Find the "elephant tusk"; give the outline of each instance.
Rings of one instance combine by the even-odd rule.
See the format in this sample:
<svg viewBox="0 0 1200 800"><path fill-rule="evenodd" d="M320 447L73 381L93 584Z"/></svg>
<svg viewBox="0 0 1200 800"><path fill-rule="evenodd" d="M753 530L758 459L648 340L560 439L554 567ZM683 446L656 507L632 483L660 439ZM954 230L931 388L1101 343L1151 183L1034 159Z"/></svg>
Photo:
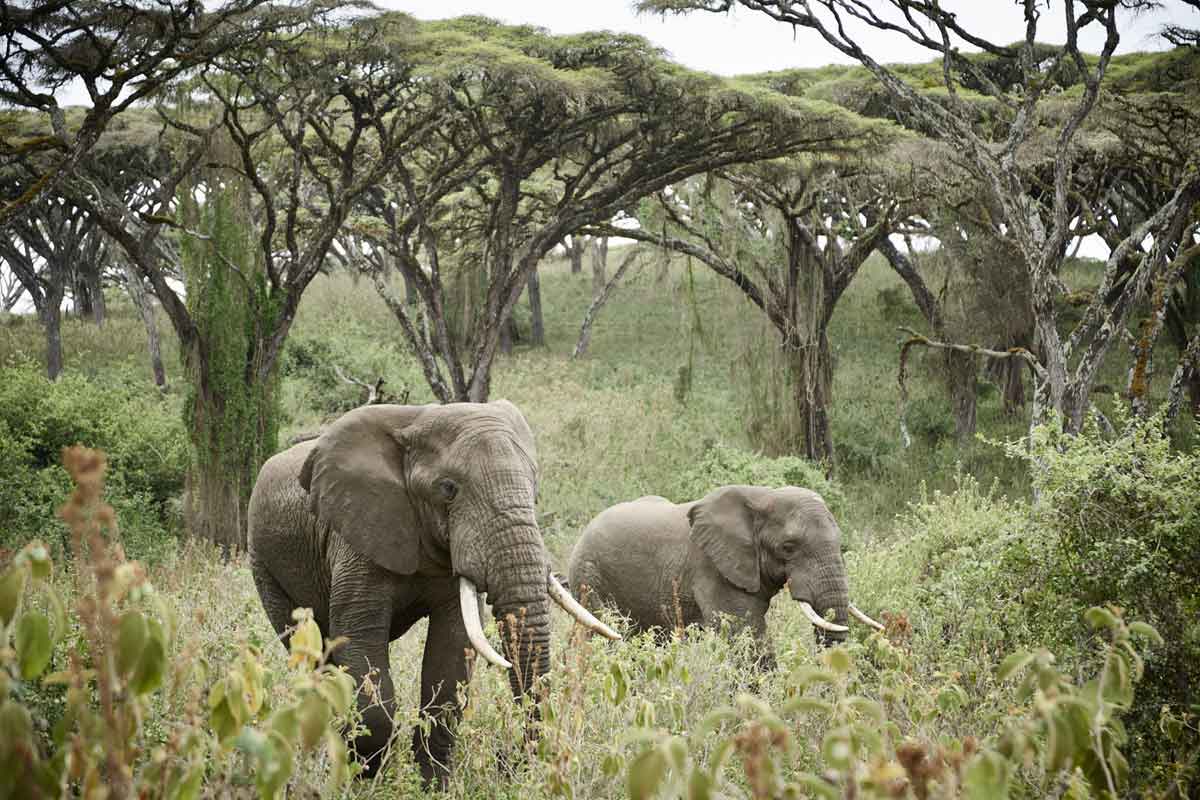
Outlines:
<svg viewBox="0 0 1200 800"><path fill-rule="evenodd" d="M832 632L844 632L848 631L848 627L829 622L820 616L807 601L799 601L799 605L804 614L814 626Z"/></svg>
<svg viewBox="0 0 1200 800"><path fill-rule="evenodd" d="M849 606L849 613L857 620L879 631L885 631L885 626L871 618L851 603Z"/></svg>
<svg viewBox="0 0 1200 800"><path fill-rule="evenodd" d="M479 613L478 596L475 586L467 578L459 576L459 584L461 612L468 637L472 646L477 652L481 656L490 663L504 669L510 669L512 664L492 648L483 631Z"/></svg>
<svg viewBox="0 0 1200 800"><path fill-rule="evenodd" d="M575 599L553 576L548 576L548 587L551 598L568 613L584 626L612 640L621 640L621 635L594 616Z"/></svg>

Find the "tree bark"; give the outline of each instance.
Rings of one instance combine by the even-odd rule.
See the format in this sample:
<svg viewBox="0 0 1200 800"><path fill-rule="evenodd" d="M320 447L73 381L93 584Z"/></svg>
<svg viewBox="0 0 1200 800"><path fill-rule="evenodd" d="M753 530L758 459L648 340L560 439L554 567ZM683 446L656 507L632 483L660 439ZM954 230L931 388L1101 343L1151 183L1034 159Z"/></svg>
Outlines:
<svg viewBox="0 0 1200 800"><path fill-rule="evenodd" d="M139 276L132 265L126 261L124 267L126 289L143 322L147 335L148 353L155 384L162 391L167 390L167 381L161 353L161 348L154 305Z"/></svg>
<svg viewBox="0 0 1200 800"><path fill-rule="evenodd" d="M600 237L597 241L593 250L592 266L593 274L593 297L597 297L602 293L607 282L606 274L608 245L608 237Z"/></svg>
<svg viewBox="0 0 1200 800"><path fill-rule="evenodd" d="M570 242L566 248L570 259L571 267L571 274L578 274L582 272L582 266L583 258L586 248L586 240L580 235L575 234L570 237Z"/></svg>
<svg viewBox="0 0 1200 800"><path fill-rule="evenodd" d="M577 359L585 355L589 347L593 324L600 310L607 302L613 292L636 257L637 251L631 248L629 253L621 262L612 279L606 283L600 294L595 297L586 312L581 326L579 336L571 357Z"/></svg>
<svg viewBox="0 0 1200 800"><path fill-rule="evenodd" d="M543 313L540 290L540 279L537 267L531 272L527 285L527 292L529 300L531 316L531 344L536 347L544 347L545 341Z"/></svg>
<svg viewBox="0 0 1200 800"><path fill-rule="evenodd" d="M976 397L976 382L979 364L976 356L958 351L948 351L945 355L945 367L950 391L952 410L954 416L956 441L960 444L967 442L974 436L976 429L977 408Z"/></svg>
<svg viewBox="0 0 1200 800"><path fill-rule="evenodd" d="M46 367L48 379L55 382L63 370L63 356L61 326L62 315L61 306L64 295L63 287L59 285L48 288L41 313L45 336L46 346Z"/></svg>
<svg viewBox="0 0 1200 800"><path fill-rule="evenodd" d="M830 468L834 463L834 453L828 416L832 390L832 359L824 325L815 339L807 342L797 342L785 345L792 380L796 411L803 438L803 456L810 461L827 464Z"/></svg>

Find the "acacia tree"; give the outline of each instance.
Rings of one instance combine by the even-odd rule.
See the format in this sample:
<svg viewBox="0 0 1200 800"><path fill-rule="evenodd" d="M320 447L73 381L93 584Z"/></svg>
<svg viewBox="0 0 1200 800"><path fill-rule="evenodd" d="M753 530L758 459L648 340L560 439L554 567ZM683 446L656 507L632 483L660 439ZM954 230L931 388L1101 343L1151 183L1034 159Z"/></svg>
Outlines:
<svg viewBox="0 0 1200 800"><path fill-rule="evenodd" d="M421 360L431 387L438 399L480 401L488 398L492 366L506 322L538 263L558 243L585 225L607 221L646 196L698 172L839 141L847 127L846 114L826 106L814 106L761 89L693 73L669 62L641 38L607 33L555 37L537 29L505 27L491 21L469 18L439 25L443 31L470 34L454 62L446 62L439 74L439 101L454 114L446 135L431 142L420 173L408 162L398 165L395 204L406 216L396 262L418 289L423 312L418 318L390 295L381 278L378 286ZM450 263L477 276L481 301L471 304L462 342L450 338L444 277ZM436 197L427 174L460 151L486 157Z"/></svg>
<svg viewBox="0 0 1200 800"><path fill-rule="evenodd" d="M31 299L44 329L46 345L46 371L50 380L56 380L63 370L62 325L62 307L64 300L73 287L75 271L78 265L96 257L93 237L96 222L81 209L59 197L43 194L35 201L26 204L25 213L15 219L0 240L0 256L21 282ZM20 191L21 182L4 181L14 190L9 196Z"/></svg>
<svg viewBox="0 0 1200 800"><path fill-rule="evenodd" d="M438 118L414 96L418 60L410 57L414 22L402 15L361 17L346 22L329 9L307 20L304 29L268 39L245 51L228 51L199 70L193 87L199 100L159 108L180 149L171 169L160 176L138 213L110 186L86 176L61 183L88 205L103 228L120 246L136 273L152 286L179 339L191 388L190 419L195 457L189 477L189 530L231 548L245 545L245 505L260 464L275 450L275 378L280 353L305 288L315 277L356 198L381 181L409 142ZM189 290L186 298L172 288L172 274L188 275ZM236 314L245 324L226 326L222 316ZM202 297L210 289L227 307Z"/></svg>
<svg viewBox="0 0 1200 800"><path fill-rule="evenodd" d="M903 215L889 186L869 163L849 154L882 146L889 135L883 126L862 123L857 130L849 126L838 143L822 143L817 149L841 151L846 157L801 155L716 170L706 178L673 186L670 192L661 192L638 212L639 228L630 230L594 225L590 231L625 236L692 257L733 283L765 315L775 329L787 362L792 392L792 410L798 426L800 452L810 460L834 464L834 450L828 414L832 398L833 365L827 330L839 300L862 265Z"/></svg>
<svg viewBox="0 0 1200 800"><path fill-rule="evenodd" d="M148 100L182 76L232 48L250 45L280 27L294 25L303 16L292 9L293 3L262 0L231 0L209 4L188 0L74 0L70 2L0 2L0 100L9 107L38 113L45 117L49 131L30 136L11 130L1 130L0 162L30 165L30 156L38 155L38 168L22 193L0 205L0 226L6 225L29 202L52 189L61 178L73 174L114 117ZM80 121L71 122L60 100L72 86L82 88L88 97Z"/></svg>
<svg viewBox="0 0 1200 800"><path fill-rule="evenodd" d="M940 4L916 0L891 0L873 5L855 0L648 0L640 7L663 11L698 9L724 12L736 3L798 28L811 30L844 55L866 67L890 97L906 122L954 147L999 212L991 224L1013 237L1031 288L1031 309L1037 337L1037 353L1019 351L1034 373L1033 425L1044 421L1049 412L1058 412L1067 432L1080 429L1097 369L1148 288L1172 268L1169 242L1178 242L1200 198L1200 173L1194 152L1187 170L1165 200L1114 249L1081 322L1063 337L1055 301L1066 292L1059 275L1076 220L1071 211L1076 174L1070 154L1081 128L1096 107L1119 37L1119 19L1151 4L1142 0L1112 3L1065 0L1060 4L1067 40L1057 47L1037 43L1042 7L1036 0L1021 0L1025 28L1023 40L1012 46L998 45L971 29ZM944 92L938 97L917 90L893 68L881 64L859 45L856 31L874 29L902 37L932 52L940 61ZM1052 173L1048 188L1030 179L1020 156L1040 127L1052 126ZM966 85L1000 103L1004 125L977 129L959 91ZM1013 83L1000 83L964 51L968 46L1015 66ZM1129 278L1118 288L1116 281L1127 253L1150 236L1155 242ZM1061 69L1070 69L1080 84L1073 96L1055 95L1050 78ZM1104 38L1099 55L1087 58L1079 46L1080 31L1096 28ZM1044 108L1060 103L1066 112L1045 121Z"/></svg>

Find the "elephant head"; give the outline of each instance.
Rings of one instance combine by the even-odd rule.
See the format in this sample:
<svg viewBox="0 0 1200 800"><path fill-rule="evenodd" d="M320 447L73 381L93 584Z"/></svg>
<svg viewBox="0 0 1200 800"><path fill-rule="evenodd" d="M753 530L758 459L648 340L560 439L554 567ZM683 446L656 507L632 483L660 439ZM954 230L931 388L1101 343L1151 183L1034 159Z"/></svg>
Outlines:
<svg viewBox="0 0 1200 800"><path fill-rule="evenodd" d="M849 615L879 629L883 628L849 603L848 584L842 555L840 529L818 493L795 487L772 489L750 486L727 486L713 491L688 511L692 540L711 560L726 580L749 594L774 593L786 583L792 595L817 630L819 642L844 639ZM832 608L833 623L824 619L823 614Z"/></svg>
<svg viewBox="0 0 1200 800"><path fill-rule="evenodd" d="M489 403L415 406L378 405L363 407L345 414L320 437L301 470L300 483L308 493L310 511L323 523L332 526L354 551L397 575L459 576L464 622L472 643L481 656L509 670L514 694L527 692L537 676L547 673L549 662L549 603L562 588L549 579L549 565L535 516L538 470L533 435L522 414L507 400ZM487 592L498 622L507 659L499 655L486 641L479 621L477 592ZM589 615L584 624L603 625Z"/></svg>

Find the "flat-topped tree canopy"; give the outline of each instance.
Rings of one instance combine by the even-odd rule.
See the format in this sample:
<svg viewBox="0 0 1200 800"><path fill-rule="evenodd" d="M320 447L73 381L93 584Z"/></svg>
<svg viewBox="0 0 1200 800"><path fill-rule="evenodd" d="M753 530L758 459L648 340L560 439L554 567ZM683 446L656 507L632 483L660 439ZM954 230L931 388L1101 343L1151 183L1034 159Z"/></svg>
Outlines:
<svg viewBox="0 0 1200 800"><path fill-rule="evenodd" d="M0 207L0 225L5 224L28 202L73 171L113 118L148 100L179 79L229 50L253 45L272 32L300 27L306 20L330 11L328 2L235 0L208 4L185 0L154 0L113 3L100 0L45 3L30 1L0 4L0 39L6 56L0 64L0 100L9 106L46 114L51 132L32 138L5 138L0 159L19 160L36 150L51 155L43 172L24 194ZM88 102L79 125L69 126L58 96L68 83L83 87Z"/></svg>
<svg viewBox="0 0 1200 800"><path fill-rule="evenodd" d="M430 384L441 399L485 399L499 332L540 259L581 225L608 220L671 183L710 169L804 149L834 151L853 147L872 124L831 104L789 97L753 82L722 78L681 67L641 37L603 32L557 36L531 26L509 26L477 16L419 24L420 32L436 57L421 70L429 100L445 110L444 124L413 149L414 158L396 161L396 181L372 194L370 206L396 238L390 245L433 319L445 319L442 280L453 255L460 269L476 269L482 276L480 297L460 343L438 323L422 334L400 303L392 307L423 359ZM446 164L463 163L463 173L450 177ZM467 169L467 153L487 156Z"/></svg>

